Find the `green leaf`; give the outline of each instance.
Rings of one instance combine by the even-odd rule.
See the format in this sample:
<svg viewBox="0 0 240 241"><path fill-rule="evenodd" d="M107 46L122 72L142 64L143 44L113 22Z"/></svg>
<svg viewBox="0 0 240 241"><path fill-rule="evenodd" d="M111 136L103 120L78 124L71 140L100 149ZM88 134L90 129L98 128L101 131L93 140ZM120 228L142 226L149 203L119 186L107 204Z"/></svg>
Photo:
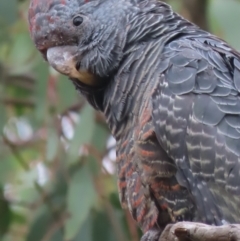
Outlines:
<svg viewBox="0 0 240 241"><path fill-rule="evenodd" d="M67 221L65 225L65 239L70 240L74 238L78 233L81 227L89 214L90 211L96 201L96 196L94 186L89 172L86 166L85 166L74 173L71 179L67 197L67 209L71 216Z"/></svg>
<svg viewBox="0 0 240 241"><path fill-rule="evenodd" d="M56 157L58 149L59 144L59 140L60 140L58 135L57 132L56 128L50 125L48 129L47 147L46 150L46 157L47 161L52 161Z"/></svg>
<svg viewBox="0 0 240 241"><path fill-rule="evenodd" d="M14 23L16 21L17 17L17 0L1 0L0 3L0 21L1 21L9 25Z"/></svg>
<svg viewBox="0 0 240 241"><path fill-rule="evenodd" d="M48 211L50 210L46 208L43 208L40 212L36 218L33 222L27 235L26 241L42 241L44 237L49 231L50 234L50 229L54 230L50 237L52 238L47 240L51 241L63 241L63 236L62 232L58 229L55 230L54 228L55 222L56 224L59 220L54 219L52 214Z"/></svg>
<svg viewBox="0 0 240 241"><path fill-rule="evenodd" d="M110 222L110 221L105 212L98 212L94 214L93 229L92 233L93 237L93 241L115 241L116 239L115 235L112 228L108 228L112 226L112 225Z"/></svg>
<svg viewBox="0 0 240 241"><path fill-rule="evenodd" d="M5 84L6 78L5 80L6 74L4 68L4 67L1 63L0 61L0 96L4 96L5 90ZM6 123L6 109L2 101L0 101L0 114L1 112L0 117L0 134L1 136L3 132L3 128Z"/></svg>
<svg viewBox="0 0 240 241"><path fill-rule="evenodd" d="M0 114L1 112L0 117L0 136L1 136L3 132L3 128L6 123L6 109L3 104L4 103L0 102ZM0 92L1 94L1 90Z"/></svg>
<svg viewBox="0 0 240 241"><path fill-rule="evenodd" d="M212 1L209 1L209 15L211 26L215 31L217 25L213 25L215 19L217 21L218 25L217 27L221 27L220 28L222 32L223 36L220 36L230 43L232 45L238 49L240 50L240 41L239 43L240 35L239 27L240 17L240 1L227 1L227 5L225 0L216 0ZM219 35L218 31L216 34Z"/></svg>
<svg viewBox="0 0 240 241"><path fill-rule="evenodd" d="M4 197L2 188L0 188L0 221L0 237L1 239L8 230L11 222L11 212L10 207L8 202Z"/></svg>
<svg viewBox="0 0 240 241"><path fill-rule="evenodd" d="M22 32L24 33L15 34L17 35L13 38L13 42L11 46L10 51L9 59L11 67L11 73L19 74L28 72L32 67L33 61L29 61L32 59L32 56L35 51L34 46L28 32Z"/></svg>
<svg viewBox="0 0 240 241"><path fill-rule="evenodd" d="M69 164L74 164L76 161L79 154L80 147L84 144L88 144L91 143L94 132L95 123L94 116L94 111L92 107L91 108L89 104L86 104L80 114L80 120L77 125L75 129L74 139L73 137L68 153L69 153L69 158L68 160Z"/></svg>
<svg viewBox="0 0 240 241"><path fill-rule="evenodd" d="M47 87L49 75L49 71L48 66L45 62L41 61L39 61L39 63L35 69L35 75L37 79L36 84L36 92L35 97L36 95L36 101L37 105L35 109L35 114L37 122L41 123L46 118L47 114Z"/></svg>
<svg viewBox="0 0 240 241"><path fill-rule="evenodd" d="M70 106L76 103L79 98L78 93L74 87L74 86L70 80L65 76L61 75L59 78L58 85L59 103L58 107L58 111L61 112L65 111Z"/></svg>
<svg viewBox="0 0 240 241"><path fill-rule="evenodd" d="M0 183L9 182L14 182L16 179L16 173L18 173L22 169L16 161L14 156L6 153L6 149L1 150L0 148L1 152L0 150ZM2 146L1 148L3 148Z"/></svg>
<svg viewBox="0 0 240 241"><path fill-rule="evenodd" d="M94 131L94 137L92 141L92 145L96 147L99 151L104 151L106 148L106 142L110 134L109 131L106 126L104 126L101 124L96 124Z"/></svg>
<svg viewBox="0 0 240 241"><path fill-rule="evenodd" d="M92 220L91 216L88 216L88 217L85 221L80 229L79 233L77 235L72 241L92 241Z"/></svg>
<svg viewBox="0 0 240 241"><path fill-rule="evenodd" d="M25 216L19 212L15 211L10 211L12 212L12 216L11 214L13 222L16 224L16 223L21 225L22 224L27 224L27 220L26 216Z"/></svg>

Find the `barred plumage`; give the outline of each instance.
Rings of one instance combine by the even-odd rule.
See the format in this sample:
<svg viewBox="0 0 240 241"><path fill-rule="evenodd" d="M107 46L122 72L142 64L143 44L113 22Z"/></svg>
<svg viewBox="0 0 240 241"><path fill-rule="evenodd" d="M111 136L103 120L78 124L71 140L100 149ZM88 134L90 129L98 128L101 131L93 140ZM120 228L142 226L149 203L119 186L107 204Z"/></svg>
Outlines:
<svg viewBox="0 0 240 241"><path fill-rule="evenodd" d="M72 45L76 46L75 59L79 72L88 70L95 82L90 84L75 78L68 73L77 89L81 91L93 106L104 113L108 124L117 141L117 158L118 186L122 205L129 208L133 217L145 233L142 240L157 240L164 227L169 223L184 220L202 222L215 225L235 222L240 224L240 54L216 37L202 30L173 12L169 6L156 0L99 0L86 2L79 0L69 2L63 1L42 1L32 0L29 17L31 33L37 47L53 66L55 61L50 55L46 57L46 53L50 47L60 56L63 52L62 46ZM68 23L75 14L86 14L86 24L76 30ZM46 33L54 35L53 39L44 39ZM62 74L68 74L59 66L55 66ZM63 26L56 21L62 16ZM70 30L66 29L63 21L67 21ZM50 7L43 6L44 2L48 2ZM112 12L116 6L120 12ZM62 15L58 9L65 9ZM50 17L52 23L48 26Z"/></svg>

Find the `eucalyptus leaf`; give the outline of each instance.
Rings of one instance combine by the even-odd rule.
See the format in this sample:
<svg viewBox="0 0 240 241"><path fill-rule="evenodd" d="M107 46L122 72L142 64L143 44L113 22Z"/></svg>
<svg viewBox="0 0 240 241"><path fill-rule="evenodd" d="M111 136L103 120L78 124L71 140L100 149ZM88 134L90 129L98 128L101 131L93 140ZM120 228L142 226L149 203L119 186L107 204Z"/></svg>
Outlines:
<svg viewBox="0 0 240 241"><path fill-rule="evenodd" d="M52 126L50 126L48 130L47 146L46 151L46 158L48 161L52 161L56 157L58 149L60 139L57 133L57 129Z"/></svg>
<svg viewBox="0 0 240 241"><path fill-rule="evenodd" d="M1 0L0 3L0 21L1 21L9 25L13 24L17 19L17 0Z"/></svg>
<svg viewBox="0 0 240 241"><path fill-rule="evenodd" d="M67 163L72 164L76 162L78 157L79 157L80 147L84 144L89 144L91 143L94 132L95 125L94 112L93 108L89 106L91 105L86 104L83 108L80 114L80 119L76 127L74 137L71 142L68 153L69 153L69 158Z"/></svg>
<svg viewBox="0 0 240 241"><path fill-rule="evenodd" d="M67 221L65 225L65 239L70 240L74 238L78 233L80 229L86 220L89 214L91 209L94 205L97 199L95 189L91 178L90 173L86 166L76 171L71 178L71 179L67 196L67 209L71 217Z"/></svg>
<svg viewBox="0 0 240 241"><path fill-rule="evenodd" d="M9 202L5 199L2 188L0 188L0 221L0 240L8 230L11 222L11 213L10 206Z"/></svg>
<svg viewBox="0 0 240 241"><path fill-rule="evenodd" d="M239 42L240 36L239 26L240 18L240 1L227 1L227 7L226 4L226 0L211 0L213 1L209 1L209 14L210 24L213 29L213 30L217 30L216 34L221 36L222 37L232 45L239 50L240 50L240 40Z"/></svg>
<svg viewBox="0 0 240 241"><path fill-rule="evenodd" d="M44 209L40 210L38 215L35 219L31 225L29 232L27 235L26 241L42 241L44 237L48 234L49 236L48 241L64 241L63 239L63 235L60 229L55 229L54 225L56 225L59 220L53 217L55 216L46 208L42 208ZM52 228L53 232L50 232Z"/></svg>

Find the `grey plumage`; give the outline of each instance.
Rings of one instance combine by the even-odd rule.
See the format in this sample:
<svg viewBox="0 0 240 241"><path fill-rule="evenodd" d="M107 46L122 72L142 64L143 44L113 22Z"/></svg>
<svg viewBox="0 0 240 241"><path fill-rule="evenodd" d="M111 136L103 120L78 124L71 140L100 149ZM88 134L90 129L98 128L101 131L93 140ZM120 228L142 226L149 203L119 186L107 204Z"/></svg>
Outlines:
<svg viewBox="0 0 240 241"><path fill-rule="evenodd" d="M119 182L120 201L124 207L128 207L137 222L145 233L142 240L156 240L160 232L168 223L182 220L197 221L215 225L236 222L240 223L240 58L240 54L220 39L200 29L172 11L170 7L164 3L153 0L103 0L89 1L77 0L63 3L59 1L45 1L44 7L36 0L31 1L29 16L31 34L36 46L45 56L48 49L57 46L77 45L78 49L75 54L78 71L86 70L96 78L96 85L85 84L69 75L76 87L95 108L103 112L110 128L117 141L117 167ZM70 24L72 16L83 13L83 25L75 29ZM56 16L61 17L67 22L69 30L65 26L58 23ZM53 39L44 39L46 32L54 35ZM47 25L47 17L52 18L51 27ZM62 14L58 9L65 9ZM119 10L113 14L115 7Z"/></svg>
<svg viewBox="0 0 240 241"><path fill-rule="evenodd" d="M197 206L201 206L198 202L204 202L206 212L202 209L200 221L206 222L212 224L221 224L223 219L230 222L239 222L240 218L239 208L240 206L240 176L239 169L240 165L239 158L239 134L237 126L239 115L239 94L236 94L236 88L232 79L237 79L235 75L235 64L234 60L240 59L235 52L229 53L225 60L217 51L222 52L221 46L215 45L213 49L205 43L202 49L199 43L204 42L201 36L195 36L193 42L190 35L172 42L169 46L164 47L167 55L170 48L173 55L182 60L180 64L163 53L161 58L169 59L169 65L165 72L161 74L163 83L158 87L162 91L156 95L168 96L174 104L172 105L167 104L167 111L161 114L162 103L161 99L158 101L153 98L154 108L160 111L153 113L153 118L160 120L166 119L172 126L167 131L165 125L156 125L156 129L159 129L159 137L165 149L174 160L185 160L187 164L189 177L188 184L197 201ZM180 124L178 112L183 113L187 106L187 111L181 118L186 120L181 126L182 134L174 137L173 130L178 129ZM180 140L185 140L184 146L180 147L174 148L174 144ZM218 76L226 74L233 77L228 79ZM172 136L172 141L164 136L168 135ZM188 49L190 52L194 50L194 55L188 54ZM181 99L182 105L179 105L179 98ZM164 95L165 89L169 93ZM219 75L214 74L216 69ZM196 193L196 189L199 189L199 194ZM172 117L168 113L173 112ZM233 198L228 198L230 194Z"/></svg>

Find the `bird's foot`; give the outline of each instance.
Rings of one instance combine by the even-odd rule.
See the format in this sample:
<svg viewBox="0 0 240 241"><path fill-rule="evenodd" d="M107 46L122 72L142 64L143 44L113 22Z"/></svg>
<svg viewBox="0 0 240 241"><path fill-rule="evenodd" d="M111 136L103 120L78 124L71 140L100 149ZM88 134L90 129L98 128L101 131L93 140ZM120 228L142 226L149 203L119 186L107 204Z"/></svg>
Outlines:
<svg viewBox="0 0 240 241"><path fill-rule="evenodd" d="M142 237L140 241L158 241L158 240L160 236L161 232L160 230L153 229L148 231L142 236Z"/></svg>

